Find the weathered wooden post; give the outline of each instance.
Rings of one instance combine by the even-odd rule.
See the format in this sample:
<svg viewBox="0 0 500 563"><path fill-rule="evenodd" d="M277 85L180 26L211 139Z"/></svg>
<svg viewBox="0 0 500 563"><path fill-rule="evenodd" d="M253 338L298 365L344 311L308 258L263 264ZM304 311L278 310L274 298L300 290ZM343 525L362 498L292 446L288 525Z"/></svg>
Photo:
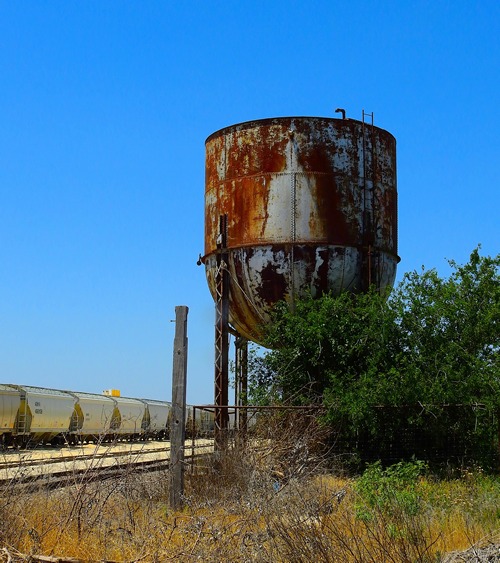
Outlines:
<svg viewBox="0 0 500 563"><path fill-rule="evenodd" d="M186 397L187 367L187 351L188 347L187 330L187 322L188 306L177 306L175 310L176 316L176 322L173 357L172 392L172 406L170 430L171 447L170 452L170 473L171 477L170 496L170 504L172 509L182 508L184 488L184 453L185 431Z"/></svg>
<svg viewBox="0 0 500 563"><path fill-rule="evenodd" d="M248 382L248 340L241 336L237 336L235 342L235 405L238 407L247 406ZM245 436L247 427L247 411L243 408L237 408L235 413L236 427L238 431L238 435Z"/></svg>

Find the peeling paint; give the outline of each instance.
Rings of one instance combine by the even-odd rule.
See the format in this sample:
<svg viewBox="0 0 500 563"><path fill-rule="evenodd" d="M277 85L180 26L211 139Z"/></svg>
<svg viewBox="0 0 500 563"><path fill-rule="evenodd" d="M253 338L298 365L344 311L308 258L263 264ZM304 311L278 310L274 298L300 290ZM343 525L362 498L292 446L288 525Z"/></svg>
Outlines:
<svg viewBox="0 0 500 563"><path fill-rule="evenodd" d="M205 247L204 259L210 291L215 294L215 257L220 214L228 214L228 248L230 279L230 322L244 336L256 342L262 341L262 329L274 304L281 299L292 301L307 292L317 295L327 291L338 293L343 290L364 291L370 281L381 288L394 284L397 263L397 203L395 138L385 130L355 120L306 117L287 117L248 122L221 129L206 140Z"/></svg>

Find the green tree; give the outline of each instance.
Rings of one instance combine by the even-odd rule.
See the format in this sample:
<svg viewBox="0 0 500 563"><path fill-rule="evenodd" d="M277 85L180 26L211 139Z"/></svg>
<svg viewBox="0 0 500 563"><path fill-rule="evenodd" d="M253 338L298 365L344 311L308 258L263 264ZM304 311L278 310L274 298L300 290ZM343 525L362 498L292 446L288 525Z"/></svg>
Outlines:
<svg viewBox="0 0 500 563"><path fill-rule="evenodd" d="M252 372L254 384L265 373L261 381L284 401L299 403L322 402L327 408L331 422L343 423L352 435L367 431L379 439L381 426L379 406L399 408L406 406L405 421L420 427L430 424L429 416L456 423L456 412L450 420L442 417L446 405L469 405L476 410L471 414L478 419L478 407L495 413L500 407L500 257L482 257L477 249L471 253L469 262L462 266L450 261L452 272L448 278L441 278L434 269L408 273L388 297L373 291L356 295L344 293L337 297L326 295L318 299L307 298L298 302L293 311L284 303L279 304L267 332L266 344L270 349ZM397 431L398 417L394 415L394 426L389 433ZM459 435L463 430L458 423L455 430Z"/></svg>
<svg viewBox="0 0 500 563"><path fill-rule="evenodd" d="M477 248L471 255L468 263L462 267L450 261L453 271L448 279L440 279L435 271L408 274L390 301L397 306L404 342L403 353L399 359L399 367L417 387L419 397L424 401L447 402L474 401L497 405L499 388L500 310L500 255L495 258L480 257Z"/></svg>

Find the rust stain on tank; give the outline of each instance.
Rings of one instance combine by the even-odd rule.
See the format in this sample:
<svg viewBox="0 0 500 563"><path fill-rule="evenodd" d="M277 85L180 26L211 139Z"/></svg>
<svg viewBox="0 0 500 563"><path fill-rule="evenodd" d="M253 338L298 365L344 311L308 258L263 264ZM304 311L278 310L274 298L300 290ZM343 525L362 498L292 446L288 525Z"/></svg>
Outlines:
<svg viewBox="0 0 500 563"><path fill-rule="evenodd" d="M382 287L393 284L397 262L397 207L395 139L388 131L355 120L307 117L288 117L254 121L231 126L214 133L206 141L205 238L205 263L208 283L213 295L216 245L220 215L228 214L228 248L231 278L230 299L230 319L235 328L246 337L259 343L262 336L262 326L268 320L271 307L281 299L292 300L310 290L315 296L327 291L362 291L370 278Z"/></svg>

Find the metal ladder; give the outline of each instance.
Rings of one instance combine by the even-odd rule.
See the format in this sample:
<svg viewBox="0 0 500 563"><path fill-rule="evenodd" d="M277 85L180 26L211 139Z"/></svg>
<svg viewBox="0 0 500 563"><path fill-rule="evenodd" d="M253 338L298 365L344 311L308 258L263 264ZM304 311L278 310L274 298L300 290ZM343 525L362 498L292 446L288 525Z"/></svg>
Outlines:
<svg viewBox="0 0 500 563"><path fill-rule="evenodd" d="M28 418L27 414L28 408L26 396L23 392L20 398L21 399L20 404L17 421L17 434L22 435L26 434L27 430L27 426Z"/></svg>
<svg viewBox="0 0 500 563"><path fill-rule="evenodd" d="M78 426L79 418L75 408L74 408L70 421L70 426L69 428L70 432L74 432L78 430Z"/></svg>
<svg viewBox="0 0 500 563"><path fill-rule="evenodd" d="M363 280L364 290L366 291L370 285L374 284L378 285L378 268L374 259L376 255L373 247L374 239L373 234L376 227L376 203L375 199L376 167L375 143L374 134L374 113L367 113L363 108L362 115L363 186L364 207L363 216L363 271L364 269ZM369 178L367 174L367 150L368 146L367 137L371 134L370 150L371 148L371 173ZM371 187L367 186L367 179L371 179Z"/></svg>

